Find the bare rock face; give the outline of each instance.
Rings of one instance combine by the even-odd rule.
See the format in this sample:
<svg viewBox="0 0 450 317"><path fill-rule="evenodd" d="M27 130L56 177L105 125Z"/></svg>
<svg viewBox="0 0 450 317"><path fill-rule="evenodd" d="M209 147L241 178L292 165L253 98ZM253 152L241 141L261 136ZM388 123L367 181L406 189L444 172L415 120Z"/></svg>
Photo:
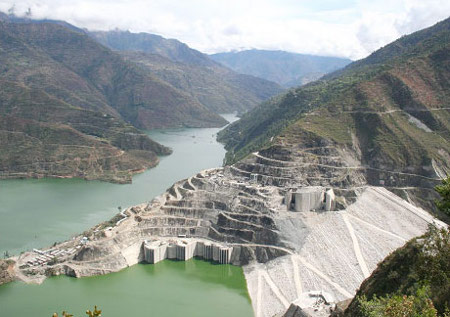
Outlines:
<svg viewBox="0 0 450 317"><path fill-rule="evenodd" d="M0 260L0 285L8 283L14 280L15 279L15 275L14 270L15 262L11 260Z"/></svg>

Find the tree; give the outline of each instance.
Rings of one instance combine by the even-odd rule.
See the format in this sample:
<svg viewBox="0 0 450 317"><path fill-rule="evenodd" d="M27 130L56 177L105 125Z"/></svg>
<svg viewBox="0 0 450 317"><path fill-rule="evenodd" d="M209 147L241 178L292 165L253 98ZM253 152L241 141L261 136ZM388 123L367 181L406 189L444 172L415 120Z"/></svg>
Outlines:
<svg viewBox="0 0 450 317"><path fill-rule="evenodd" d="M97 310L97 306L95 306L93 311L89 310L86 311L86 315L87 315L90 317L101 317L101 315L102 311L98 309ZM64 311L62 313L62 317L73 317L73 315L68 313ZM54 317L58 317L58 315L59 314L55 313L51 316Z"/></svg>
<svg viewBox="0 0 450 317"><path fill-rule="evenodd" d="M86 311L86 314L90 317L100 317L101 315L101 310L98 310L96 305L94 308L94 311L92 312L89 310Z"/></svg>
<svg viewBox="0 0 450 317"><path fill-rule="evenodd" d="M438 314L428 294L430 290L426 287L422 288L417 290L414 295L389 295L385 297L380 297L374 296L373 300L367 300L365 296L358 297L358 301L360 308L359 316L362 317L437 317Z"/></svg>
<svg viewBox="0 0 450 317"><path fill-rule="evenodd" d="M440 211L441 211L447 215L450 216L450 176L442 180L442 184L435 187L435 189L439 194L441 196L441 200L437 201L436 200L436 205Z"/></svg>

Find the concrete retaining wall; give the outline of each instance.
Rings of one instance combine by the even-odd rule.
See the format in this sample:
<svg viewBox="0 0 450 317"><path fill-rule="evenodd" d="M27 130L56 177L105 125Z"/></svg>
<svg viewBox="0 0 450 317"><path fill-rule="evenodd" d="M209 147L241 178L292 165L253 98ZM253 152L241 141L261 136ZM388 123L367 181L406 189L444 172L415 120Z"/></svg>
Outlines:
<svg viewBox="0 0 450 317"><path fill-rule="evenodd" d="M174 243L157 241L146 241L143 243L144 255L144 261L148 263L154 264L166 259L174 259L184 261L188 260L195 256L223 264L229 264L231 259L233 248L208 242L184 239L182 240L178 240Z"/></svg>
<svg viewBox="0 0 450 317"><path fill-rule="evenodd" d="M302 187L295 191L286 192L285 201L288 211L303 212L322 210L330 211L335 209L335 195L332 188L327 190L322 187Z"/></svg>

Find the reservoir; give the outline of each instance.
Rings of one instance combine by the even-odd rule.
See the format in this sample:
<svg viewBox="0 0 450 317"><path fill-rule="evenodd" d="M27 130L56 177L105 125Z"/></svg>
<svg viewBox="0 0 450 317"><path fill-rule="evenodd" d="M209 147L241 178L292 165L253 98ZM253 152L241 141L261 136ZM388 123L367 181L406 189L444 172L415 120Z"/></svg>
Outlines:
<svg viewBox="0 0 450 317"><path fill-rule="evenodd" d="M97 224L110 219L119 212L118 207L126 207L150 201L170 187L174 182L191 176L204 169L222 166L225 151L222 145L216 141L216 134L220 129L215 128L209 129L174 129L154 130L147 133L154 140L173 149L173 154L165 157L160 157L160 163L156 167L145 172L134 176L132 184L114 184L96 181L88 181L77 179L34 179L0 180L0 257L6 250L10 254L17 254L22 251L51 246L55 242L65 241L74 235L79 234ZM222 115L230 122L237 119L235 115Z"/></svg>
<svg viewBox="0 0 450 317"><path fill-rule="evenodd" d="M96 181L87 181L76 179L33 179L0 181L0 248L1 256L6 251L11 254L17 254L25 250L50 246L55 242L63 241L101 222L108 220L119 212L118 207L124 208L152 200L156 196L162 193L175 182L188 177L204 169L221 166L225 153L223 146L216 141L216 133L221 129L165 129L148 132L149 136L156 141L173 149L173 155L161 158L158 166L134 177L132 184L113 184ZM185 262L164 261L154 265L137 265L116 273L100 276L78 279L62 276L49 278L41 285L27 285L17 281L0 287L0 316L50 316L56 311L67 310L76 317L85 315L85 310L97 305L102 309L104 317L135 316L253 316L242 269L228 265L216 265L196 259ZM223 115L230 122L238 119L233 115Z"/></svg>
<svg viewBox="0 0 450 317"><path fill-rule="evenodd" d="M226 265L216 265L200 260L192 259L186 262L165 260L156 264L139 264L123 270L119 272L106 275L76 279L63 276L48 278L42 285L29 285L19 282L15 282L0 286L0 316L24 316L51 317L56 310L60 317L63 309L78 317L86 316L84 312L88 309L93 310L95 304L102 310L102 316L107 317L141 316L174 317L180 316L189 317L223 317L229 316L242 317L249 317L253 315L251 305L241 267Z"/></svg>

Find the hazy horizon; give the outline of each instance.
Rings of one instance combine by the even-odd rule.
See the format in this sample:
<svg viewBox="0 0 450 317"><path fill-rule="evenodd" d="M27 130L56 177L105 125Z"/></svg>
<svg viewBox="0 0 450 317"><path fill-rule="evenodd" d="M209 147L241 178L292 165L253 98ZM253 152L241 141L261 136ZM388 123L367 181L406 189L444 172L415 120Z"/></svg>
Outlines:
<svg viewBox="0 0 450 317"><path fill-rule="evenodd" d="M90 30L127 30L134 33L145 32L179 40L200 51L209 54L250 49L269 50L280 50L295 53L349 58L353 60L362 58L383 46L402 36L430 26L450 16L450 2L441 0L430 0L426 2L415 0L400 0L396 1L378 0L347 0L339 1L325 0L316 2L292 0L273 1L269 0L251 1L224 0L217 1L193 0L179 3L173 0L164 1L122 0L74 0L69 2L54 0L0 1L0 11L11 12L21 17L31 12L31 18L64 20L78 27Z"/></svg>

